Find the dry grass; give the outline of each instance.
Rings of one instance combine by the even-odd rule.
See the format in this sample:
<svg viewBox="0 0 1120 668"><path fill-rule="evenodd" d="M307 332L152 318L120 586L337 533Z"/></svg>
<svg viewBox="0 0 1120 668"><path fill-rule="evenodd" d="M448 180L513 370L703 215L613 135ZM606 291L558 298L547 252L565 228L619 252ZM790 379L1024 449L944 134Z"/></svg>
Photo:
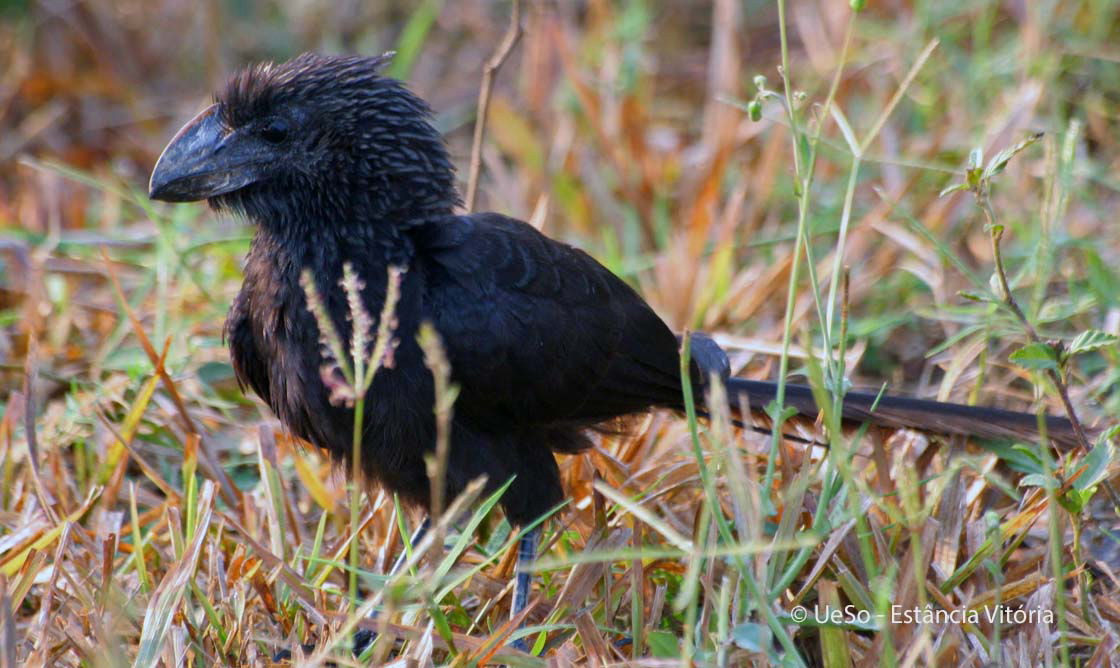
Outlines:
<svg viewBox="0 0 1120 668"><path fill-rule="evenodd" d="M352 625L348 551L358 544L358 582L380 608L375 659L401 665L542 664L503 646L523 634L537 656L557 665L1109 665L1120 649L1120 521L1098 483L1117 477L1112 448L1104 439L1093 452L1055 453L1039 444L978 444L903 431L840 431L827 410L818 423L784 426L830 446L813 447L659 413L642 417L625 436L602 436L589 454L560 461L571 503L549 520L525 631L507 622L515 537L487 499L460 499L445 516L443 546L419 545L401 577L383 577L418 518L374 490L352 518L346 482L317 454L292 442L265 407L238 392L219 333L251 231L195 207L153 207L140 192L156 150L229 65L306 48L398 49L397 71L433 101L465 175L480 71L506 29L508 5L426 2L415 8L297 6L237 10L217 2L196 13L176 3L2 6L0 104L0 364L0 665L264 665L275 650L313 641L342 665ZM1063 412L1059 384L1087 427L1106 428L1120 415L1120 283L1120 179L1119 5L1111 0L1058 3L890 3L856 15L842 2L741 3L719 0L711 7L680 3L523 3L524 36L494 81L477 208L509 212L583 246L636 286L672 325L714 331L741 375L803 374L823 393L851 383L958 401ZM1038 130L1047 133L976 192L939 193L966 174L975 145L989 157ZM991 277L997 248L1027 328ZM958 615L949 621L898 618L908 609L927 606ZM1036 614L1029 623L988 621L996 605ZM866 611L847 624L817 623L813 610ZM1003 236L984 226L986 208Z"/></svg>

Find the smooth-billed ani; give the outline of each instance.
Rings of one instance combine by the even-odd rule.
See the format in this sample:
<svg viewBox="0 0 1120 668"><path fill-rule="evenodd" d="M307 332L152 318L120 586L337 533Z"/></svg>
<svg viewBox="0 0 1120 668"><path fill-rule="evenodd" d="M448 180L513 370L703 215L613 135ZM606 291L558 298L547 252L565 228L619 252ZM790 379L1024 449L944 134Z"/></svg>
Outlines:
<svg viewBox="0 0 1120 668"><path fill-rule="evenodd" d="M422 322L430 321L441 336L459 392L454 408L446 497L451 498L472 478L485 474L492 489L516 476L501 502L512 523L530 523L564 498L554 453L575 453L589 446L586 429L609 419L658 407L683 409L677 337L632 288L582 251L544 236L530 225L495 213L459 214L454 170L442 137L431 124L429 106L399 82L379 74L385 58L305 55L283 64L254 66L233 77L213 104L178 132L162 155L151 176L150 197L167 201L208 200L214 208L241 213L256 226L241 291L230 309L226 329L236 376L266 401L287 428L346 464L351 451L353 409L333 404L322 379L319 332L300 285L301 271L309 269L337 329L348 340L350 324L340 280L344 263L351 263L364 283L365 308L378 314L385 296L389 265L406 266L396 313L398 345L392 367L377 374L367 402L361 461L364 475L421 507L430 499L424 456L434 446L433 381L415 336ZM844 401L844 417L887 425L993 437L1035 435L1034 415L885 396L873 412L874 394L850 393ZM726 373L726 357L709 339L697 337L693 382L703 386L709 369ZM775 383L727 378L733 406L743 394L759 410L775 397ZM807 387L787 384L786 403L806 416L818 412ZM1049 418L1049 437L1066 443L1074 438L1066 419Z"/></svg>

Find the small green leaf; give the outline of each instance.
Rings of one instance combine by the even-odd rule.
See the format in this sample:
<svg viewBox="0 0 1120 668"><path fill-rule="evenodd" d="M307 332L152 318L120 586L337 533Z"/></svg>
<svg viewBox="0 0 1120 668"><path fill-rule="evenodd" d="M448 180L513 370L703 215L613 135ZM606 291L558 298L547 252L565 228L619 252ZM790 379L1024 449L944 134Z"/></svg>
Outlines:
<svg viewBox="0 0 1120 668"><path fill-rule="evenodd" d="M1058 499L1060 505L1068 511L1074 514L1079 515L1083 512L1093 495L1094 491L1072 489Z"/></svg>
<svg viewBox="0 0 1120 668"><path fill-rule="evenodd" d="M1001 454L1001 458L1008 463L1008 465L1021 471L1029 473L1040 473L1045 471L1042 459L1035 447L1019 443L1011 446L1008 452Z"/></svg>
<svg viewBox="0 0 1120 668"><path fill-rule="evenodd" d="M1013 470L1026 474L1044 472L1044 468L1035 447L1020 443L1014 444L993 442L985 444L985 449L991 451L1002 461Z"/></svg>
<svg viewBox="0 0 1120 668"><path fill-rule="evenodd" d="M952 193L960 191L965 191L969 189L968 183L957 183L949 186L940 191L938 197L943 197Z"/></svg>
<svg viewBox="0 0 1120 668"><path fill-rule="evenodd" d="M656 658L668 659L673 658L678 658L680 650L679 641L676 635L670 632L657 630L658 631L650 631L647 635L646 641L652 656Z"/></svg>
<svg viewBox="0 0 1120 668"><path fill-rule="evenodd" d="M990 296L978 292L967 290L962 290L957 293L962 297L969 300L984 303L989 303L993 301Z"/></svg>
<svg viewBox="0 0 1120 668"><path fill-rule="evenodd" d="M1039 342L1029 344L1013 352L1010 356L1011 361L1024 368L1034 370L1058 370L1058 359L1056 351L1048 344Z"/></svg>
<svg viewBox="0 0 1120 668"><path fill-rule="evenodd" d="M766 407L766 413L775 423L784 422L797 414L797 410L791 406L787 406L784 412L779 412L777 401L770 401Z"/></svg>
<svg viewBox="0 0 1120 668"><path fill-rule="evenodd" d="M1003 171L1010 159L1037 141L1043 136L1043 132L1036 132L1013 146L997 153L991 160L984 172L984 178L989 179Z"/></svg>
<svg viewBox="0 0 1120 668"><path fill-rule="evenodd" d="M1107 347L1114 346L1120 341L1120 337L1098 330L1093 329L1082 332L1078 335L1069 346L1068 351L1069 355L1073 355L1097 350Z"/></svg>
<svg viewBox="0 0 1120 668"><path fill-rule="evenodd" d="M1110 441L1106 440L1097 443L1093 448L1081 461L1081 466L1086 467L1084 471L1073 483L1073 489L1088 491L1107 477L1109 466L1115 456L1115 452Z"/></svg>
<svg viewBox="0 0 1120 668"><path fill-rule="evenodd" d="M1037 487L1041 487L1049 490L1057 488L1057 482L1053 477L1042 474L1029 474L1021 478L1019 482L1019 487L1026 487L1030 486Z"/></svg>
<svg viewBox="0 0 1120 668"><path fill-rule="evenodd" d="M759 652L764 651L764 646L763 639L767 636L762 625L755 623L748 622L739 625L732 629L731 634L732 641L740 648L755 652Z"/></svg>

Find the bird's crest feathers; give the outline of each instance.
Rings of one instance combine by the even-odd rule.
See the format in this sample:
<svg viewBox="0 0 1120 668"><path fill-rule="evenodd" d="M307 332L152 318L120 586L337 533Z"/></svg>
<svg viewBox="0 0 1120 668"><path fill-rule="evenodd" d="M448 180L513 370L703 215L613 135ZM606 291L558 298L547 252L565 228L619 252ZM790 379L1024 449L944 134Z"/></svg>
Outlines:
<svg viewBox="0 0 1120 668"><path fill-rule="evenodd" d="M223 120L229 127L237 127L266 114L278 103L294 95L311 95L344 85L372 87L384 78L380 72L395 54L391 51L378 56L334 56L308 52L281 64L269 62L255 64L244 69L229 79L225 86L214 98L219 105Z"/></svg>

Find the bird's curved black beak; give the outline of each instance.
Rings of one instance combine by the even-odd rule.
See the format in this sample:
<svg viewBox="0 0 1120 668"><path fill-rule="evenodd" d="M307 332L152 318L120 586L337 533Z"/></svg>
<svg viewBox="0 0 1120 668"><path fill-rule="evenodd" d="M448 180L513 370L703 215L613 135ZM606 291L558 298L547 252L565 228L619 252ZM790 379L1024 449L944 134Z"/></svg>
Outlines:
<svg viewBox="0 0 1120 668"><path fill-rule="evenodd" d="M151 176L149 186L149 198L171 202L197 201L234 191L258 180L269 158L264 147L231 132L221 123L216 103L204 110L177 132L158 159Z"/></svg>

